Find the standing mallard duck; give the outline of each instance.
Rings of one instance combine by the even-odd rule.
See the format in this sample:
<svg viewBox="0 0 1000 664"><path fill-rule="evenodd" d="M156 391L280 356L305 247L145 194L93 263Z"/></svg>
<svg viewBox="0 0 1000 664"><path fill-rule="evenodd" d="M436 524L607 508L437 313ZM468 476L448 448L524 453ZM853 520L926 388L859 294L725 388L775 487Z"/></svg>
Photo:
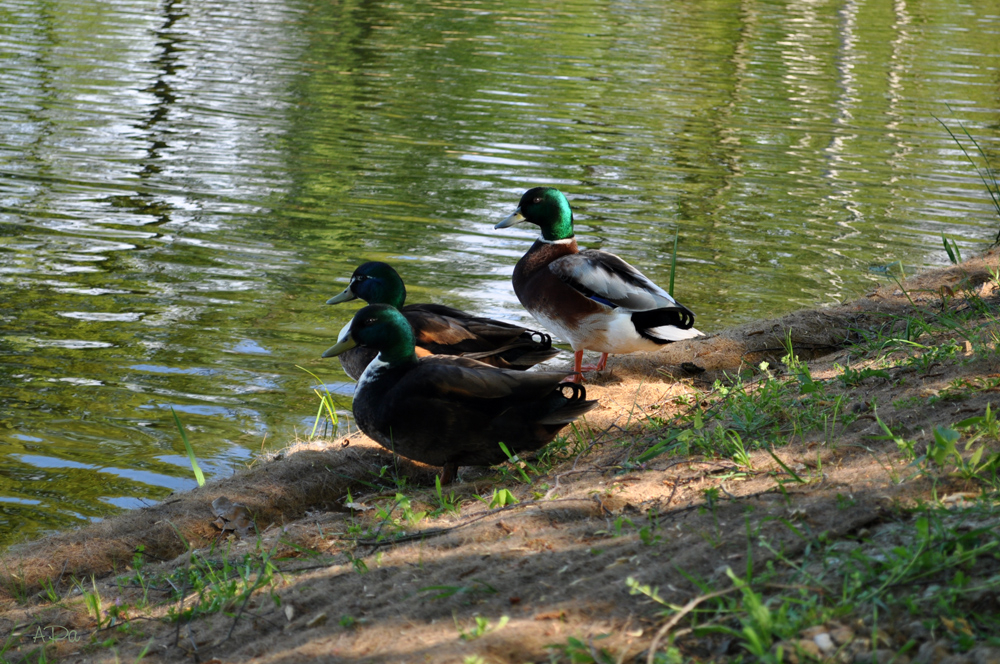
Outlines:
<svg viewBox="0 0 1000 664"><path fill-rule="evenodd" d="M325 352L322 357L337 356L356 346L364 346L379 352L359 380L353 403L354 417L360 429L383 446L403 456L431 465L442 466L442 482L452 481L460 465L492 465L508 459L498 443L503 442L512 454L536 450L551 441L560 429L597 405L597 401L587 401L583 386L562 382L567 374L548 372L520 372L500 369L463 357L435 355L417 358L414 333L403 314L392 306L381 304L361 308L339 334L338 343Z"/></svg>
<svg viewBox="0 0 1000 664"><path fill-rule="evenodd" d="M670 342L702 336L701 332L693 328L694 314L633 267L613 254L597 250L579 250L574 234L572 210L566 198L557 188L537 187L526 192L513 213L495 226L499 230L523 221L540 226L541 235L516 265L512 279L514 290L522 305L546 328L569 342L574 350L576 378L582 380L582 370L604 370L608 355L654 350ZM582 367L582 358L584 349L603 353L596 367Z"/></svg>
<svg viewBox="0 0 1000 664"><path fill-rule="evenodd" d="M326 304L335 304L359 298L370 304L387 304L400 310L415 332L418 355L462 355L499 368L525 370L536 364L555 357L559 351L552 348L549 335L501 321L475 316L448 306L432 304L416 304L404 305L406 294L404 283L398 273L385 262L365 262L355 270L348 286L343 292L328 300ZM348 375L357 380L377 353L371 349L359 347L340 356L341 362Z"/></svg>

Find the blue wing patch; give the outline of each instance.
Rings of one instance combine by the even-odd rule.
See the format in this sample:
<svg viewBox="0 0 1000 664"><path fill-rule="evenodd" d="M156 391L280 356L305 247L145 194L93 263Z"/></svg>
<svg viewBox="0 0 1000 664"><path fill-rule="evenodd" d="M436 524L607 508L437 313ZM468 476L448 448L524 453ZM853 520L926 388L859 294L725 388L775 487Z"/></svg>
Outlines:
<svg viewBox="0 0 1000 664"><path fill-rule="evenodd" d="M600 296L591 293L587 296L591 299L604 305L608 306L612 308L618 308L618 306L610 301Z"/></svg>

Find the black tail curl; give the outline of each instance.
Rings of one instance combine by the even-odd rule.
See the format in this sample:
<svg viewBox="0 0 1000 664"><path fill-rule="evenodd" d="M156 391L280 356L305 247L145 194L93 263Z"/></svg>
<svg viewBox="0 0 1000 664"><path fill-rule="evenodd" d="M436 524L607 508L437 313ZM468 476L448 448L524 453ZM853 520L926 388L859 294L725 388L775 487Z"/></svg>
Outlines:
<svg viewBox="0 0 1000 664"><path fill-rule="evenodd" d="M529 336L532 342L539 344L543 349L547 349L551 347L551 336L542 332L532 330L528 330Z"/></svg>
<svg viewBox="0 0 1000 664"><path fill-rule="evenodd" d="M558 384L556 389L559 390L561 395L571 403L584 400L586 399L586 392L585 387L581 384L570 382L563 382ZM565 389L570 388L570 395L566 396Z"/></svg>
<svg viewBox="0 0 1000 664"><path fill-rule="evenodd" d="M632 321L640 335L659 344L669 343L669 341L647 334L648 329L664 326L671 326L683 330L687 330L693 327L695 319L694 314L684 307L680 306L676 308L666 308L647 311L634 312L631 317Z"/></svg>

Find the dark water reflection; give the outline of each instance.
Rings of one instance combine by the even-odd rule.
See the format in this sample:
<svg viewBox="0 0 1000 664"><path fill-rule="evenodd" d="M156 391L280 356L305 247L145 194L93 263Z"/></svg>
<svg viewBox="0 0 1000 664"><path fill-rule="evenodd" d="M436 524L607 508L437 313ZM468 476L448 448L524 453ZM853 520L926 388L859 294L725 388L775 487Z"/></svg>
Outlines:
<svg viewBox="0 0 1000 664"><path fill-rule="evenodd" d="M965 124L995 162L1000 164L1000 13L993 2L890 2L516 2L139 1L127 3L7 0L0 12L0 316L0 537L10 539L155 499L194 483L168 409L180 414L209 473L228 473L258 450L310 432L317 402L305 366L345 395L351 388L336 364L316 359L353 311L322 306L361 260L388 259L402 271L413 300L440 301L508 319L526 320L509 287L509 273L533 235L529 230L491 231L529 185L554 184L571 194L582 242L619 253L665 283L674 230L681 232L678 297L697 311L702 330L857 295L880 277L869 269L899 260L909 269L945 261L939 234L955 236L967 253L994 236L998 222L984 187L936 119Z"/></svg>

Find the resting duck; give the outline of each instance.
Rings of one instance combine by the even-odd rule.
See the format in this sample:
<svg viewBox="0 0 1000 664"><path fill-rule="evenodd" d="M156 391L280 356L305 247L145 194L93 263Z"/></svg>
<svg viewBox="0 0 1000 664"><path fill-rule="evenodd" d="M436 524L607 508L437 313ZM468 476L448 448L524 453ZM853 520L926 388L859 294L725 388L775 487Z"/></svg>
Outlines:
<svg viewBox="0 0 1000 664"><path fill-rule="evenodd" d="M323 353L323 357L337 356L354 347L363 346L379 352L359 380L353 403L353 414L360 429L387 449L417 461L442 467L442 483L453 481L459 465L492 465L508 459L498 443L503 442L513 454L539 449L553 439L560 429L597 405L597 401L588 401L583 386L564 382L565 373L507 371L464 357L436 355L417 358L414 333L403 314L391 305L377 304L361 308L339 334L338 343Z"/></svg>
<svg viewBox="0 0 1000 664"><path fill-rule="evenodd" d="M551 339L549 335L501 321L474 316L454 308L433 304L413 304L404 306L406 292L404 284L398 273L386 263L373 261L362 264L354 272L348 286L343 292L328 300L326 304L335 304L359 298L370 304L387 304L400 310L416 334L417 356L436 355L462 355L499 368L525 370L536 364L555 357L559 351L551 347ZM340 356L341 362L347 374L357 381L378 352L359 347Z"/></svg>
<svg viewBox="0 0 1000 664"><path fill-rule="evenodd" d="M525 221L539 226L542 234L516 265L512 279L514 291L522 304L545 328L569 342L575 352L575 379L582 380L582 370L604 370L608 354L655 350L664 344L703 335L693 327L694 314L633 267L613 254L596 250L579 250L574 236L572 211L566 198L557 188L537 187L526 192L513 213L495 226L498 230ZM584 349L603 353L596 366L581 366Z"/></svg>

